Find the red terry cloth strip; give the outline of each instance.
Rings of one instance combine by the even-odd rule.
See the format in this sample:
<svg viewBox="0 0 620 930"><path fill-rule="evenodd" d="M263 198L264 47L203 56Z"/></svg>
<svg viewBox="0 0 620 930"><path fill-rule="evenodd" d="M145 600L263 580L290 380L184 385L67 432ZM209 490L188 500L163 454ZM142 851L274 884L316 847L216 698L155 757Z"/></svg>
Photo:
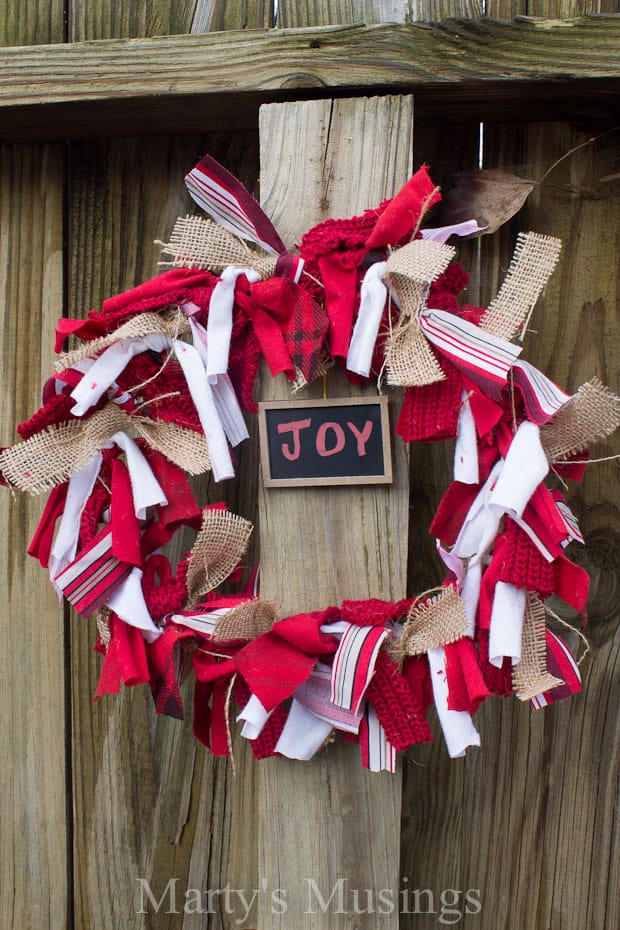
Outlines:
<svg viewBox="0 0 620 930"><path fill-rule="evenodd" d="M119 560L140 567L142 563L141 548L141 530L140 523L135 514L132 488L128 468L120 458L115 458L112 462L111 507L112 551Z"/></svg>
<svg viewBox="0 0 620 930"><path fill-rule="evenodd" d="M590 584L590 578L585 569L573 562L566 555L562 555L552 563L555 573L555 580L554 591L562 600L580 612L587 622L586 607Z"/></svg>
<svg viewBox="0 0 620 930"><path fill-rule="evenodd" d="M543 600L551 596L555 588L555 573L553 565L546 560L530 538L513 520L505 517L505 529L503 535L507 544L502 549L502 555L497 580L511 584L517 587L537 592Z"/></svg>
<svg viewBox="0 0 620 930"><path fill-rule="evenodd" d="M466 516L480 489L479 485L471 485L456 481L453 481L443 496L437 510L430 527L429 532L440 540L445 546L450 546L455 543Z"/></svg>
<svg viewBox="0 0 620 930"><path fill-rule="evenodd" d="M432 740L432 734L424 716L422 706L416 699L400 672L398 664L390 660L384 652L380 650L375 667L375 672L366 692L367 697L374 709L388 739L398 752L415 743Z"/></svg>
<svg viewBox="0 0 620 930"><path fill-rule="evenodd" d="M109 623L111 635L111 639L106 651L94 700L108 693L119 693L121 682L129 687L147 683L150 679L144 639L141 631L124 622L116 614L111 614Z"/></svg>
<svg viewBox="0 0 620 930"><path fill-rule="evenodd" d="M491 695L485 682L478 663L477 653L473 641L466 636L453 643L445 645L448 692L448 710L466 711L473 715L484 700Z"/></svg>
<svg viewBox="0 0 620 930"><path fill-rule="evenodd" d="M68 481L54 487L50 493L37 528L28 548L28 554L38 559L40 564L44 568L49 568L49 559L52 547L56 522L64 510L68 486Z"/></svg>
<svg viewBox="0 0 620 930"><path fill-rule="evenodd" d="M460 372L446 359L437 359L447 379L432 384L405 388L403 403L395 431L407 442L416 441L437 441L456 437L458 420L461 404L461 395L463 382Z"/></svg>
<svg viewBox="0 0 620 930"><path fill-rule="evenodd" d="M427 166L423 164L386 207L367 240L366 245L367 250L398 244L405 238L409 238L418 225L424 211L441 199L441 194L428 175Z"/></svg>
<svg viewBox="0 0 620 930"><path fill-rule="evenodd" d="M237 281L235 291L235 302L251 321L257 338L272 375L283 373L291 380L295 377L294 367L286 343L284 332L286 325L295 312L296 286L282 278L273 278L250 285L244 274Z"/></svg>

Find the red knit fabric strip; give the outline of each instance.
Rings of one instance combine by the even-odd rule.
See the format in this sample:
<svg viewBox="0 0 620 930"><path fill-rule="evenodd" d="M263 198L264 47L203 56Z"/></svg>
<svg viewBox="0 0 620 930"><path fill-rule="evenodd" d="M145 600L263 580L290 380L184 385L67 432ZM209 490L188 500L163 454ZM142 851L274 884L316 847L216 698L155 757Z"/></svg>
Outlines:
<svg viewBox="0 0 620 930"><path fill-rule="evenodd" d="M407 442L416 441L436 441L456 437L457 426L461 403L462 379L458 370L445 359L439 359L439 363L446 376L445 380L422 386L406 388L403 403L395 431Z"/></svg>
<svg viewBox="0 0 620 930"><path fill-rule="evenodd" d="M258 760L274 756L274 751L282 731L288 715L284 707L278 706L270 716L257 739L250 741L254 758ZM235 681L233 688L233 694L237 705L242 709L250 699L251 693L245 681L238 676Z"/></svg>
<svg viewBox="0 0 620 930"><path fill-rule="evenodd" d="M412 602L409 598L395 603L374 598L364 600L343 600L340 612L340 619L359 626L379 625L404 618L407 614Z"/></svg>
<svg viewBox="0 0 620 930"><path fill-rule="evenodd" d="M518 587L537 592L544 599L548 598L553 592L555 587L555 573L553 565L545 559L526 533L512 519L506 518L505 523L505 535L507 543L504 550L504 557L499 570L498 580Z"/></svg>
<svg viewBox="0 0 620 930"><path fill-rule="evenodd" d="M390 660L384 652L380 652L375 667L375 672L366 693L391 744L398 752L415 743L432 740L432 735L421 706L412 693L406 681L401 674L398 664Z"/></svg>
<svg viewBox="0 0 620 930"><path fill-rule="evenodd" d="M56 395L40 408L27 420L17 426L17 432L22 440L26 440L36 433L51 425L74 419L70 412L75 403L68 393Z"/></svg>

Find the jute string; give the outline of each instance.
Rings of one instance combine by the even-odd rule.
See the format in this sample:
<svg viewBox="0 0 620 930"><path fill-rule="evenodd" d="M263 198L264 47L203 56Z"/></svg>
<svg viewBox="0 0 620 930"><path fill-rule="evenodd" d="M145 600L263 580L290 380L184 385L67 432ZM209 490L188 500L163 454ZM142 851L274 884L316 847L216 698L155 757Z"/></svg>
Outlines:
<svg viewBox="0 0 620 930"><path fill-rule="evenodd" d="M561 679L557 678L547 671L546 660L547 655L545 609L542 602L535 593L528 591L523 625L522 638L521 660L513 666L513 684L517 697L523 701L529 700L563 683Z"/></svg>
<svg viewBox="0 0 620 930"><path fill-rule="evenodd" d="M557 263L561 248L561 240L531 232L519 234L509 269L499 291L480 320L480 328L509 341L518 335L522 338L526 330L535 305Z"/></svg>
<svg viewBox="0 0 620 930"><path fill-rule="evenodd" d="M416 240L392 253L386 263L385 277L396 294L401 308L401 314L386 344L386 360L387 380L390 385L411 386L429 384L446 378L419 325L419 315L424 307L429 286L445 269L456 253L452 247L431 241Z"/></svg>
<svg viewBox="0 0 620 930"><path fill-rule="evenodd" d="M224 581L237 566L246 549L253 527L249 521L229 511L213 509L204 512L201 529L190 554L187 575L188 605L194 604Z"/></svg>
<svg viewBox="0 0 620 930"><path fill-rule="evenodd" d="M173 228L169 244L156 240L156 244L162 247L162 255L170 260L157 263L165 267L184 267L205 269L219 275L228 266L251 267L265 280L274 275L277 259L262 252L258 252L249 248L247 244L208 218L188 215L177 219Z"/></svg>
<svg viewBox="0 0 620 930"><path fill-rule="evenodd" d="M155 421L143 416L129 416L112 402L86 419L78 419L51 426L35 434L27 440L3 451L0 455L0 469L8 483L32 494L42 493L65 481L78 471L100 450L113 434L120 431L143 438L151 447L159 451L175 464L195 476L211 469L206 440L203 434L163 421Z"/></svg>

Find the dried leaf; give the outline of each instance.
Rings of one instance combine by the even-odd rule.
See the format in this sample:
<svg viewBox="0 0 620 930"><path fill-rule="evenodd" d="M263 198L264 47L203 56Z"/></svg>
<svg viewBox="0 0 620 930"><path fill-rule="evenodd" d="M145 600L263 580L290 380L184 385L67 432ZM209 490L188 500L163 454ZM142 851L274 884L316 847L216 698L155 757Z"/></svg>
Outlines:
<svg viewBox="0 0 620 930"><path fill-rule="evenodd" d="M439 216L433 221L440 226L449 225L475 219L480 226L486 227L483 232L466 238L493 233L502 225L519 211L537 182L520 178L513 174L499 170L485 170L481 169L464 172L455 176L455 185L445 196L439 208Z"/></svg>

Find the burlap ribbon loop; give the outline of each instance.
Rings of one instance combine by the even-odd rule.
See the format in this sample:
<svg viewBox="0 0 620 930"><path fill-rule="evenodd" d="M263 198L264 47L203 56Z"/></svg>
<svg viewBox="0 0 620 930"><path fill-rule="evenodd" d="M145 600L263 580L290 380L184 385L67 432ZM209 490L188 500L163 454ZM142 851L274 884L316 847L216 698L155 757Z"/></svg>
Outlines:
<svg viewBox="0 0 620 930"><path fill-rule="evenodd" d="M450 586L435 597L412 605L407 616L401 636L390 642L388 649L391 658L400 662L408 656L424 654L430 649L446 645L462 638L467 633L467 614L465 604L454 588Z"/></svg>
<svg viewBox="0 0 620 930"><path fill-rule="evenodd" d="M223 509L208 509L203 512L202 527L192 549L188 565L187 575L188 605L194 604L224 581L237 566L245 551L254 526L242 517Z"/></svg>
<svg viewBox="0 0 620 930"><path fill-rule="evenodd" d="M559 462L568 457L588 449L589 445L612 434L620 425L620 397L614 394L597 379L593 378L588 382L584 383L548 424L541 427L540 434L541 443L550 463Z"/></svg>
<svg viewBox="0 0 620 930"><path fill-rule="evenodd" d="M198 216L187 215L176 220L168 243L156 241L162 248L161 254L170 260L158 262L161 267L183 267L205 269L219 276L226 267L232 266L252 268L265 280L275 274L278 258L270 256L264 252L251 249L247 244L210 219Z"/></svg>
<svg viewBox="0 0 620 930"><path fill-rule="evenodd" d="M384 276L397 296L401 309L400 318L386 346L386 359L387 379L389 384L404 386L418 386L444 380L445 376L419 324L419 316L425 305L429 286L446 268L454 256L455 248L432 241L416 240L391 253L388 259Z"/></svg>
<svg viewBox="0 0 620 930"><path fill-rule="evenodd" d="M274 604L260 599L253 599L228 611L219 618L216 623L213 638L218 641L237 640L245 640L250 641L271 630L279 616Z"/></svg>
<svg viewBox="0 0 620 930"><path fill-rule="evenodd" d="M163 421L157 421L141 416L129 416L114 403L110 403L86 419L78 419L51 426L35 434L25 441L3 451L0 455L0 470L8 483L32 494L42 493L67 480L87 463L115 433L122 432L143 438L152 448L158 450L176 465L193 475L201 474L210 469L210 462L206 440L203 434Z"/></svg>
<svg viewBox="0 0 620 930"><path fill-rule="evenodd" d="M190 325L184 313L176 307L173 311L161 313L146 312L138 314L107 335L87 342L72 350L61 354L55 364L56 370L60 371L73 367L78 363L86 358L93 357L123 339L137 339L150 335L163 335L172 340L190 332Z"/></svg>

